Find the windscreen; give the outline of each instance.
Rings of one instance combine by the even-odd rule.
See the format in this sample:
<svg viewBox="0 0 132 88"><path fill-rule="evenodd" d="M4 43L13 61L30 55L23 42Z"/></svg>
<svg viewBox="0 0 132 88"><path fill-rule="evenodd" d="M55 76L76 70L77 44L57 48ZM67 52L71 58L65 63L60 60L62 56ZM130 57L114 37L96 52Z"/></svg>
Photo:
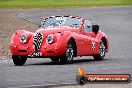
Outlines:
<svg viewBox="0 0 132 88"><path fill-rule="evenodd" d="M50 17L46 19L45 20L43 23L43 27L45 28L50 27L63 26L69 26L75 28L80 28L81 20L80 18L72 17L65 17L59 16L61 17Z"/></svg>

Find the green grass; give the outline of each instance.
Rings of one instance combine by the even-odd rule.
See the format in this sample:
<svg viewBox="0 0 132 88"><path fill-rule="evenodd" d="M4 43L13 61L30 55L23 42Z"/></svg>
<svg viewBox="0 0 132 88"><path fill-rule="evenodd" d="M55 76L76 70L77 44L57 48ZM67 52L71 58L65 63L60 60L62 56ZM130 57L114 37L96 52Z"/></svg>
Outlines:
<svg viewBox="0 0 132 88"><path fill-rule="evenodd" d="M66 7L78 7L82 6L80 7L89 6L104 6L119 5L132 5L132 0L0 0L0 8L51 8Z"/></svg>

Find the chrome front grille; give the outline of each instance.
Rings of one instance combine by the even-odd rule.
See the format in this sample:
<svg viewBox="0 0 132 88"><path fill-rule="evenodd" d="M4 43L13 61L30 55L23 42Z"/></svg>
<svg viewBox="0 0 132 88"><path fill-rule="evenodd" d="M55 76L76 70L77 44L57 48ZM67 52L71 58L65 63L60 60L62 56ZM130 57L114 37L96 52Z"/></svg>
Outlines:
<svg viewBox="0 0 132 88"><path fill-rule="evenodd" d="M36 33L34 36L33 42L35 47L34 46L36 53L40 48L42 43L43 35L40 33Z"/></svg>

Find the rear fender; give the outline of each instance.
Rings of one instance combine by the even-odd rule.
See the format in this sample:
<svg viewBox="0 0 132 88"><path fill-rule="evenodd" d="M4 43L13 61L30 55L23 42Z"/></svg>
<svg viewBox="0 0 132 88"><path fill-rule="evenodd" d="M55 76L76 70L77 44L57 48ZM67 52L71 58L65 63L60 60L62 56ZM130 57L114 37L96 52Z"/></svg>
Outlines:
<svg viewBox="0 0 132 88"><path fill-rule="evenodd" d="M96 36L96 38L98 41L99 42L100 42L102 38L105 43L106 48L106 52L108 52L109 48L108 37L105 35L106 34L102 32L98 32Z"/></svg>

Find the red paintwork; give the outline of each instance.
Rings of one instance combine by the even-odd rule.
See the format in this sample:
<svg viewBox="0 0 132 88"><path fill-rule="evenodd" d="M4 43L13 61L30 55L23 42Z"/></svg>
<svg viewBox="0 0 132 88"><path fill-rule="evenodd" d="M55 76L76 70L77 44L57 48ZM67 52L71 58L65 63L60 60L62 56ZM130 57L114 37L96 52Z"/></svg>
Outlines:
<svg viewBox="0 0 132 88"><path fill-rule="evenodd" d="M85 32L82 30L82 26L84 22L84 20L82 17L82 23L80 27L80 29L77 29L66 26L51 28L46 29L42 28L36 31L43 34L43 41L41 46L39 50L41 53L42 51L42 56L46 56L50 57L55 56L60 56L65 52L67 44L70 38L73 38L75 40L77 49L77 56L82 56L86 55L90 56L91 55L98 54L99 52L100 41L103 36L106 40L107 46L107 52L109 47L108 44L108 39L106 35L102 32L100 31L96 34L93 32ZM10 46L10 48L12 55L29 55L35 52L33 46L33 41L34 33L26 31L27 30L17 30L13 35L11 39ZM54 36L54 40L52 44L50 44L46 43L46 38L48 34L52 34ZM27 35L28 39L28 41L24 44L23 45L20 41L20 36L25 33ZM92 49L92 42L95 42L96 49ZM28 52L18 52L18 50L25 50ZM54 51L54 53L48 53L48 51Z"/></svg>

